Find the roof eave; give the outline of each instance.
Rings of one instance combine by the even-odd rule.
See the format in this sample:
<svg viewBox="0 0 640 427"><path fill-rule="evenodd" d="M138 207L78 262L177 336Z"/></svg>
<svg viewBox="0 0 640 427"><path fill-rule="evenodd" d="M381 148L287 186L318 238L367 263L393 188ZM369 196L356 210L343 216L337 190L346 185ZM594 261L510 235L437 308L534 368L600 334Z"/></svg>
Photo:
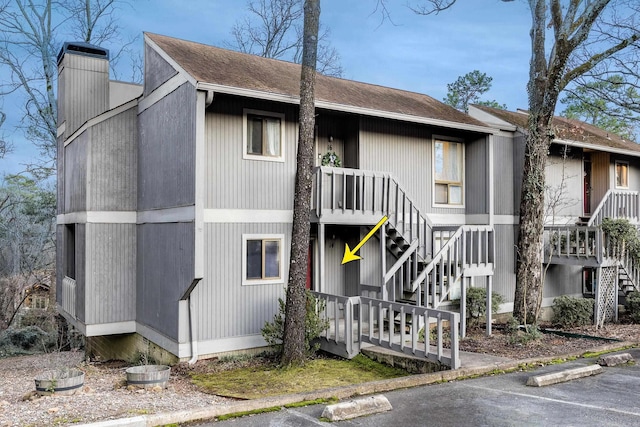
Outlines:
<svg viewBox="0 0 640 427"><path fill-rule="evenodd" d="M575 147L593 149L591 150L607 152L617 154L621 154L636 157L640 157L640 151L637 151L595 144L589 143L570 140L558 139L554 139L552 143L567 145Z"/></svg>
<svg viewBox="0 0 640 427"><path fill-rule="evenodd" d="M315 104L317 108L322 108L330 110L364 115L368 116L391 119L409 122L462 130L476 132L486 134L495 134L499 130L486 126L468 124L438 119L417 116L385 111L377 110L354 106L334 103L320 100L316 100ZM235 87L220 85L204 82L198 82L196 88L200 90L212 90L216 92L240 96L248 97L293 104L299 104L299 97L275 93Z"/></svg>

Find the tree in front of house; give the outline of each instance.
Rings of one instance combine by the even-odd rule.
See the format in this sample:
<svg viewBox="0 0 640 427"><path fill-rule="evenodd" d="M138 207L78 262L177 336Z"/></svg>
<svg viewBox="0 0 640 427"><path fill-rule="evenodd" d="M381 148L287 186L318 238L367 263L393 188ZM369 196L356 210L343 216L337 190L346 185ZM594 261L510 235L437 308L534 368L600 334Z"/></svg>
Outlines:
<svg viewBox="0 0 640 427"><path fill-rule="evenodd" d="M614 75L602 80L595 80L566 90L565 97L560 101L567 106L561 114L568 118L580 120L588 123L632 141L637 141L637 127L640 122L640 117L636 111L640 110L640 93L626 82L622 75Z"/></svg>
<svg viewBox="0 0 640 427"><path fill-rule="evenodd" d="M640 2L624 0L528 0L532 21L530 30L531 44L531 55L527 88L529 116L527 128L519 219L518 254L513 316L522 323L536 323L540 315L543 294L542 241L544 222L545 170L549 147L555 136L552 122L560 93L566 89L570 83L585 75L613 75L623 72L637 73L640 59L637 54L640 35ZM458 0L415 0L414 11L419 14L427 15L451 8Z"/></svg>
<svg viewBox="0 0 640 427"><path fill-rule="evenodd" d="M458 77L456 81L447 85L448 92L446 97L443 100L445 103L463 112L468 112L468 104L478 104L501 109L507 109L506 105L500 104L494 100L481 100L479 97L491 89L493 78L478 70L474 70L462 76Z"/></svg>
<svg viewBox="0 0 640 427"><path fill-rule="evenodd" d="M285 316L282 357L281 364L285 366L304 364L307 353L305 335L305 322L307 310L307 301L306 286L310 232L310 208L312 185L312 170L315 123L315 88L320 8L320 0L304 0L304 25L303 48L300 87L299 127L293 218L288 286L286 293Z"/></svg>

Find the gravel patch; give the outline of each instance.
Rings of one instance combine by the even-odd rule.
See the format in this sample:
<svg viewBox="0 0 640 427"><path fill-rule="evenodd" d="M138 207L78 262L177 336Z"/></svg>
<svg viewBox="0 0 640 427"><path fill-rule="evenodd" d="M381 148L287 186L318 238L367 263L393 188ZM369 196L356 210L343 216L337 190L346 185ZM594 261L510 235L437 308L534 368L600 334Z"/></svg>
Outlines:
<svg viewBox="0 0 640 427"><path fill-rule="evenodd" d="M177 374L171 373L168 389L154 390L129 389L126 385L125 369L130 366L124 362L86 363L82 352L62 352L0 359L0 426L66 426L75 424L137 416L147 414L202 408L214 405L224 405L233 400L200 392L189 380L183 369ZM58 395L39 397L35 396L35 376L45 371L63 367L77 367L85 372L84 387L73 396L62 396Z"/></svg>

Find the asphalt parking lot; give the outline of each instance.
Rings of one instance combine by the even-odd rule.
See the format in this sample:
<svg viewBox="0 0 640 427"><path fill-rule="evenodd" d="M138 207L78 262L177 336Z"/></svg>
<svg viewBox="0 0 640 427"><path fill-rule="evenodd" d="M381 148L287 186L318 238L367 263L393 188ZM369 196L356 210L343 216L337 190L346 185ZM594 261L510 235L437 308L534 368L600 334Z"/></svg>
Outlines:
<svg viewBox="0 0 640 427"><path fill-rule="evenodd" d="M628 364L605 368L602 374L544 387L532 387L524 385L530 376L559 371L595 363L596 359L580 359L565 364L545 366L534 371L518 372L413 388L384 393L393 407L391 411L350 420L330 423L319 421L324 405L282 410L278 412L262 414L219 422L202 423L198 426L240 426L244 427L281 426L316 426L320 425L361 426L524 426L640 426L640 364ZM630 353L636 361L640 361L640 348L623 351Z"/></svg>

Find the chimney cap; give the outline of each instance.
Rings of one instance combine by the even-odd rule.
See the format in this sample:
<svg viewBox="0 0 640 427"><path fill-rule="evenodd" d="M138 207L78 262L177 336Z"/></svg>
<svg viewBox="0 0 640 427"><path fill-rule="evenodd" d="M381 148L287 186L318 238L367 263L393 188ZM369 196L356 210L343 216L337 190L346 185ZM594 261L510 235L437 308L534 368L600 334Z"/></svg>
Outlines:
<svg viewBox="0 0 640 427"><path fill-rule="evenodd" d="M59 65L63 57L67 53L72 53L77 55L94 57L109 60L109 50L89 43L83 42L65 42L57 57L57 62Z"/></svg>

